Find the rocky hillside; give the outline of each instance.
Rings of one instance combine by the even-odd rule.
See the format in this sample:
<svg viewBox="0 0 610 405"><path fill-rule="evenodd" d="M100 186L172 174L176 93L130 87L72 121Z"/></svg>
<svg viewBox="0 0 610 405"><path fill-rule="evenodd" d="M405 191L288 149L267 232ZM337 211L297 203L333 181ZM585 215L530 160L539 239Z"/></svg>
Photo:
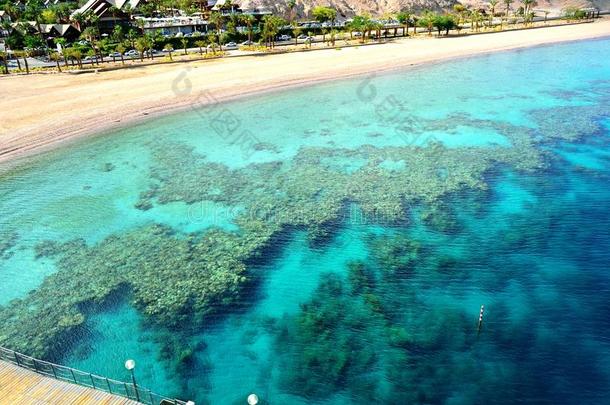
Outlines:
<svg viewBox="0 0 610 405"><path fill-rule="evenodd" d="M337 10L340 17L348 18L356 14L367 13L375 16L407 9L418 11L429 9L438 11L450 9L458 0L297 0L296 6L292 12L297 14L301 18L308 16L311 9L317 6L330 6ZM565 7L574 5L587 7L594 6L604 10L610 10L610 0L539 0L536 8L545 9L557 12ZM288 0L237 0L233 2L240 4L245 10L260 7L268 9L278 14L289 15ZM487 2L482 0L461 0L462 3L470 5L480 5L484 7ZM505 6L500 0L497 9L501 9ZM513 6L517 6L520 1L516 0Z"/></svg>

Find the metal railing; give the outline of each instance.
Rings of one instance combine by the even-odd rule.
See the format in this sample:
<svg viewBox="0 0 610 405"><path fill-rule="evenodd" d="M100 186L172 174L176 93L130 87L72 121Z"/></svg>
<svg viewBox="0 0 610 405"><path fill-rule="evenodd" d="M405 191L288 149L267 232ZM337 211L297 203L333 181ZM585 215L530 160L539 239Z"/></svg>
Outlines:
<svg viewBox="0 0 610 405"><path fill-rule="evenodd" d="M25 355L0 346L0 360L11 363L18 366L58 380L79 385L98 390L107 392L111 394L124 397L148 405L187 405L186 402L176 399L171 399L152 392L152 391L135 384L126 382L119 381L48 362Z"/></svg>

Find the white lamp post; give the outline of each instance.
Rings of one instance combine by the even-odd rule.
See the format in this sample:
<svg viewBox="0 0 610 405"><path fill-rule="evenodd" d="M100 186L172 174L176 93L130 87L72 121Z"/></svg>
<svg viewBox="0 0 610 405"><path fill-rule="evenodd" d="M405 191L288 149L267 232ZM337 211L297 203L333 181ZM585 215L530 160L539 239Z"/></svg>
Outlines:
<svg viewBox="0 0 610 405"><path fill-rule="evenodd" d="M140 402L139 393L137 387L134 370L136 365L135 361L131 359L128 359L125 363L125 368L131 372L131 375L135 393L136 395L136 399L139 403Z"/></svg>

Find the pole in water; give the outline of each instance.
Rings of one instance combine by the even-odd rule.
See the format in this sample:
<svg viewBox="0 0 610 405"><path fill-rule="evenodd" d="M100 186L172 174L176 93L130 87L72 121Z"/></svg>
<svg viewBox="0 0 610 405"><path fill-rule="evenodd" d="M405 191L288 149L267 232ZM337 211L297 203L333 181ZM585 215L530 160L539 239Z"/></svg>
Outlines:
<svg viewBox="0 0 610 405"><path fill-rule="evenodd" d="M479 335L480 334L483 321L484 309L484 305L481 305L479 317L478 322L477 331L477 335Z"/></svg>

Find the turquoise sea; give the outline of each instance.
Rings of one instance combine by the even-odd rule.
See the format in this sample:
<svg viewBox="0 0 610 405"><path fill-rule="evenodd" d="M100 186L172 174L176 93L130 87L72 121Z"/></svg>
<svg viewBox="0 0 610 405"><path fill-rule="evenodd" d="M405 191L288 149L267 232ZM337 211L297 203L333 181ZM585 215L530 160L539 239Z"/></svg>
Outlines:
<svg viewBox="0 0 610 405"><path fill-rule="evenodd" d="M493 54L254 96L229 103L193 106L188 110L100 135L31 159L17 168L0 168L0 346L127 382L126 359L135 359L138 383L164 395L193 400L198 404L245 404L247 395L254 392L266 404L487 404L492 403L607 404L610 397L610 63L610 39L569 43ZM202 89L189 89L208 101L215 96ZM481 329L477 324L481 304L486 308ZM188 70L176 75L187 80Z"/></svg>

